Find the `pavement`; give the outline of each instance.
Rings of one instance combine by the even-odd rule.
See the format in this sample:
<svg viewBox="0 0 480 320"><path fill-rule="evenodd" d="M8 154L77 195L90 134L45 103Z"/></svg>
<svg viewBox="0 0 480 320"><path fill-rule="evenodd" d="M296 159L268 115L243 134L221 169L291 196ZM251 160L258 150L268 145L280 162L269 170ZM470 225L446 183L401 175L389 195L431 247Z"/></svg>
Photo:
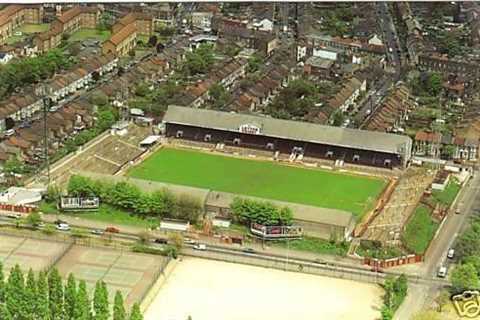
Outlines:
<svg viewBox="0 0 480 320"><path fill-rule="evenodd" d="M312 252L293 250L287 247L286 248L269 246L268 243L264 244L260 243L249 243L242 246L234 244L228 244L221 241L219 237L210 237L202 235L198 235L198 241L206 244L229 249L240 249L246 247L252 248L260 254L270 254L294 258L327 262L343 265L355 266L359 268L368 268L362 265L360 260L353 259L348 257L342 257L335 255L321 254ZM147 231L154 237L167 237L167 232L159 230L150 230L141 227L98 221L82 218L80 213L76 216L59 214L43 214L42 219L46 222L52 223L58 219L62 220L75 227L80 227L94 229L104 229L109 226L116 227L122 234L138 235Z"/></svg>

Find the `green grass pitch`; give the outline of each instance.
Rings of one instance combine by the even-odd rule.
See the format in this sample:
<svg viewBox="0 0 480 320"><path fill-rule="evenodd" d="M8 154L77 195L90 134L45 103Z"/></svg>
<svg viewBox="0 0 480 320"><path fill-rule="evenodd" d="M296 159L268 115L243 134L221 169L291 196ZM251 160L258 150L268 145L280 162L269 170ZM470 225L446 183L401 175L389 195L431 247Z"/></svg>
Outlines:
<svg viewBox="0 0 480 320"><path fill-rule="evenodd" d="M336 173L322 170L291 167L272 162L242 159L193 151L164 148L151 156L143 162L129 171L128 175L137 178L210 189L214 190L258 197L350 211L359 218L371 207L386 184L385 180L368 177Z"/></svg>

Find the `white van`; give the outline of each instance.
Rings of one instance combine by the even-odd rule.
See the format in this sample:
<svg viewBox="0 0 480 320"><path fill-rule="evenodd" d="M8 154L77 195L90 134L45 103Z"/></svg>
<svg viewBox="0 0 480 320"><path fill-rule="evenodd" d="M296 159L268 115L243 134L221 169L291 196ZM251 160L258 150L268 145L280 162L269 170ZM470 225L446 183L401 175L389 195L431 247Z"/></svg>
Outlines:
<svg viewBox="0 0 480 320"><path fill-rule="evenodd" d="M447 268L445 266L441 266L438 271L437 274L438 277L441 278L445 278L447 274Z"/></svg>
<svg viewBox="0 0 480 320"><path fill-rule="evenodd" d="M455 250L453 249L449 249L447 254L447 258L452 259L454 258Z"/></svg>

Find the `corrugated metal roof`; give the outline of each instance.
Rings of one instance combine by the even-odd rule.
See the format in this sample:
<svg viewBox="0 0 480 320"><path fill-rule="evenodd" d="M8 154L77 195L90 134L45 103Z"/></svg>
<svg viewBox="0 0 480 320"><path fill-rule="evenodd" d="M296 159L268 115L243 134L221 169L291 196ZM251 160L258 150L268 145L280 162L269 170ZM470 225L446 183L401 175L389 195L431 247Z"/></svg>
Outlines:
<svg viewBox="0 0 480 320"><path fill-rule="evenodd" d="M272 118L252 115L231 113L204 109L194 109L185 107L173 106L169 106L164 118L164 122L188 125L230 131L239 132L240 126L247 124L253 125L259 128L262 135L279 138L291 139L300 141L318 143L364 150L398 154L402 154L411 148L412 140L407 136L378 132L369 131L328 126L296 121L276 119Z"/></svg>

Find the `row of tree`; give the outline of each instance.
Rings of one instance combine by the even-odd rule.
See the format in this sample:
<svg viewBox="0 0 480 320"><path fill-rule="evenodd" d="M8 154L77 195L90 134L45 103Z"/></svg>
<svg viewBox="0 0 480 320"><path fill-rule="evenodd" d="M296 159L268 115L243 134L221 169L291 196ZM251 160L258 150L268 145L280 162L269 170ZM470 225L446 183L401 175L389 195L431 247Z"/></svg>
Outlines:
<svg viewBox="0 0 480 320"><path fill-rule="evenodd" d="M36 83L42 80L50 77L60 70L68 68L73 65L73 61L59 49L52 49L45 54L40 56L15 60L3 66L0 65L0 98L5 97L19 87L29 84Z"/></svg>
<svg viewBox="0 0 480 320"><path fill-rule="evenodd" d="M383 285L385 292L383 299L384 304L381 310L382 320L389 320L393 319L394 313L400 306L405 298L407 294L408 285L406 276L403 274L396 278L392 277L388 277L385 281Z"/></svg>
<svg viewBox="0 0 480 320"><path fill-rule="evenodd" d="M458 239L455 249L456 256L459 261L459 265L452 271L450 278L452 286L452 294L460 293L466 290L480 290L480 218L476 217L472 221L469 227Z"/></svg>
<svg viewBox="0 0 480 320"><path fill-rule="evenodd" d="M125 309L123 296L119 290L115 295L113 308L109 305L107 285L101 280L96 283L92 302L89 297L85 280L77 282L72 273L64 285L58 270L54 269L50 273L40 272L37 277L31 269L25 276L18 265L11 269L9 276L5 279L1 262L0 264L0 319L5 320L125 320L144 320L138 304L134 304L129 316Z"/></svg>
<svg viewBox="0 0 480 320"><path fill-rule="evenodd" d="M283 225L291 225L293 218L293 214L290 208L286 207L279 207L270 202L262 201L258 201L236 197L231 204L231 209L234 219L238 222L249 226L252 223L257 223L270 226Z"/></svg>
<svg viewBox="0 0 480 320"><path fill-rule="evenodd" d="M187 220L193 223L197 222L201 215L203 208L201 203L198 199L186 194L176 196L167 189L158 190L151 193L143 192L135 185L125 182L114 183L105 181L95 180L77 175L73 175L69 181L68 188L68 194L73 196L86 197L98 196L103 202L114 206L137 214L172 218L177 219Z"/></svg>

